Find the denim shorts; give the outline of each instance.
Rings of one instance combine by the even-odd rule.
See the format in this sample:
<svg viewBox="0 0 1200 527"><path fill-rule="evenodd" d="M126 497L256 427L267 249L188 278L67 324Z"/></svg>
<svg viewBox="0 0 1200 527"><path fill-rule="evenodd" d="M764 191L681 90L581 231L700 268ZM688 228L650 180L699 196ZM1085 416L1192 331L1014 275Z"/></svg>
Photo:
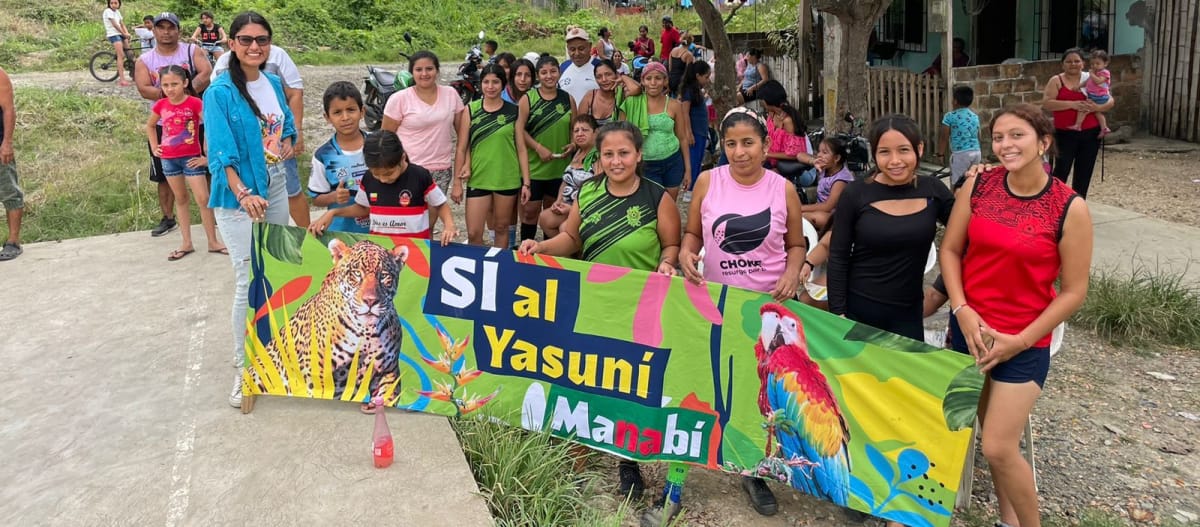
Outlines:
<svg viewBox="0 0 1200 527"><path fill-rule="evenodd" d="M647 160L644 164L644 177L661 185L665 188L670 188L679 187L683 181L684 171L683 157L680 149L675 152L675 153L662 160L651 161Z"/></svg>
<svg viewBox="0 0 1200 527"><path fill-rule="evenodd" d="M110 36L106 37L109 42L114 44L124 39L121 35L112 35L114 36Z"/></svg>
<svg viewBox="0 0 1200 527"><path fill-rule="evenodd" d="M193 168L187 166L188 162L195 158L191 157L169 159L165 158L161 159L161 163L164 176L169 177L185 176L189 177L206 175L206 166L203 165Z"/></svg>
<svg viewBox="0 0 1200 527"><path fill-rule="evenodd" d="M298 163L296 158L292 157L281 162L286 173L286 193L289 198L297 196L301 191L301 186L299 176Z"/></svg>
<svg viewBox="0 0 1200 527"><path fill-rule="evenodd" d="M998 364L990 370L989 375L994 381L1016 384L1022 384L1032 381L1042 388L1047 377L1050 363L1050 351L1049 346L1043 347L1032 347L1020 352L1008 360ZM949 320L951 349L963 353L969 353L965 338L954 316L950 315Z"/></svg>
<svg viewBox="0 0 1200 527"><path fill-rule="evenodd" d="M1102 105L1108 103L1110 99L1110 95L1096 95L1088 94L1087 96L1089 100L1098 105Z"/></svg>

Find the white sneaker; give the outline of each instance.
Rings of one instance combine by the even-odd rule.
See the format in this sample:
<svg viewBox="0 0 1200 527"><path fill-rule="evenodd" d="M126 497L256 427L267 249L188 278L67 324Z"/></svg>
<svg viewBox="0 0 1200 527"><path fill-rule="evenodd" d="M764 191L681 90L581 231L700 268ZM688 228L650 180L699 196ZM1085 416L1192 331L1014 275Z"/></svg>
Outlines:
<svg viewBox="0 0 1200 527"><path fill-rule="evenodd" d="M231 392L228 401L231 406L235 408L241 408L243 397L243 381L241 373L240 371L235 378Z"/></svg>

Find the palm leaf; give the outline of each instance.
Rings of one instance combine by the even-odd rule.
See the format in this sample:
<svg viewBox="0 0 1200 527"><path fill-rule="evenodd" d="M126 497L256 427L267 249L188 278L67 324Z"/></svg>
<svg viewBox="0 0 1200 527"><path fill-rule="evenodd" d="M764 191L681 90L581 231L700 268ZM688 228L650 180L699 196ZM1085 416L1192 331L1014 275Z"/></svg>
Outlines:
<svg viewBox="0 0 1200 527"><path fill-rule="evenodd" d="M951 381L946 390L946 394L943 400L943 412L947 426L951 431L957 431L972 427L975 421L981 392L984 384L984 378L976 365L968 365L959 372Z"/></svg>
<svg viewBox="0 0 1200 527"><path fill-rule="evenodd" d="M302 253L301 249L307 230L269 223L264 225L265 237L265 251L278 261L299 265L302 263Z"/></svg>

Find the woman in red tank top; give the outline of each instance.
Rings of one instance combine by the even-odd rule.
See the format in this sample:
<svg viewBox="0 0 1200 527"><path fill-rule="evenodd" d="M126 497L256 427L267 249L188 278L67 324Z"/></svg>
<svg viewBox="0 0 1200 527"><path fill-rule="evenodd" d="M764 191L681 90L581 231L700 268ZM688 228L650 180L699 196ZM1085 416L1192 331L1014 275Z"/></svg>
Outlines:
<svg viewBox="0 0 1200 527"><path fill-rule="evenodd" d="M1074 167L1074 177L1071 186L1079 196L1086 198L1100 145L1100 126L1093 113L1086 116L1080 130L1072 130L1079 111L1090 112L1110 111L1115 102L1111 97L1107 103L1100 105L1091 102L1081 90L1083 82L1084 51L1078 48L1072 48L1064 52L1062 62L1063 72L1051 78L1044 87L1043 108L1053 112L1056 144L1058 152L1054 165L1054 177L1065 182Z"/></svg>
<svg viewBox="0 0 1200 527"><path fill-rule="evenodd" d="M1049 367L1049 336L1053 328L1071 316L1083 303L1087 292L1092 248L1092 224L1086 203L1062 182L1047 175L1040 159L1053 146L1054 129L1039 107L1026 104L1006 108L991 121L993 148L1003 166L967 178L953 208L941 249L940 264L951 305L951 336L954 349L972 353L986 378L978 409L984 455L988 460L1001 510L1001 525L1041 526L1033 471L1020 453L1019 440L1034 404L1040 395ZM1054 291L1055 279L1061 279L1060 291Z"/></svg>

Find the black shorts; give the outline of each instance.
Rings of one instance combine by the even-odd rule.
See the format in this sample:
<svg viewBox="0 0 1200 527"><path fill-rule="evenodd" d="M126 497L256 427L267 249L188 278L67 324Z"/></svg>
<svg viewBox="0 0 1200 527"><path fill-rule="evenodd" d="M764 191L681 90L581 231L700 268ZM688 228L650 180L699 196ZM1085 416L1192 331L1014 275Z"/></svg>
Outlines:
<svg viewBox="0 0 1200 527"><path fill-rule="evenodd" d="M155 156L153 152L150 148L149 142L147 142L147 147L151 162L150 166L149 181L157 183L165 183L167 180L165 176L161 161L161 158ZM204 142L204 126L202 123L198 128L198 138L202 145ZM156 135L161 144L163 130L161 125L156 125ZM211 178L211 174L208 173L207 166L205 170L206 177Z"/></svg>
<svg viewBox="0 0 1200 527"><path fill-rule="evenodd" d="M147 142L147 147L151 162L150 166L149 181L157 183L165 183L166 179L161 162L161 158L155 156L149 142ZM161 125L156 125L156 136L161 143L163 129Z"/></svg>
<svg viewBox="0 0 1200 527"><path fill-rule="evenodd" d="M550 180L531 180L529 201L540 201L546 199L557 199L559 194L562 182L561 178Z"/></svg>
<svg viewBox="0 0 1200 527"><path fill-rule="evenodd" d="M520 190L520 187L503 190L490 190L476 189L468 187L466 190L466 197L471 198L486 197L494 194L504 196L514 196L518 194Z"/></svg>
<svg viewBox="0 0 1200 527"><path fill-rule="evenodd" d="M750 94L740 87L738 91L742 96L744 102L749 102L757 99L757 90L754 94Z"/></svg>
<svg viewBox="0 0 1200 527"><path fill-rule="evenodd" d="M1038 347L1034 346L1022 351L1006 361L998 364L991 369L988 375L995 381L1016 384L1026 383L1032 381L1042 388L1048 375L1050 363L1050 347ZM954 315L950 315L949 322L951 349L963 353L968 353L966 341Z"/></svg>

